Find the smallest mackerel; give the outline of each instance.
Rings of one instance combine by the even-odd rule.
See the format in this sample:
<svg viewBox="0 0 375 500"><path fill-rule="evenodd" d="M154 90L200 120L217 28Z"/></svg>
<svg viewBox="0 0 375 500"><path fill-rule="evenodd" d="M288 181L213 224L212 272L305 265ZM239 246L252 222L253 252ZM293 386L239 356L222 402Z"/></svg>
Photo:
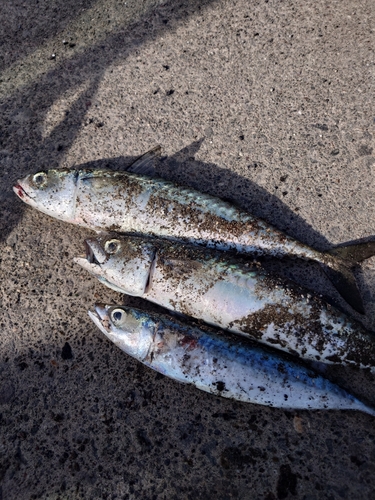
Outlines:
<svg viewBox="0 0 375 500"><path fill-rule="evenodd" d="M147 366L179 382L191 384L206 392L240 401L287 409L337 409L345 409L358 410L375 416L375 411L341 388L313 371L285 357L281 353L263 348L251 342L236 339L225 333L186 324L159 314L150 314L143 311L123 306L96 305L94 312L89 311L89 316L103 333L121 349Z"/></svg>

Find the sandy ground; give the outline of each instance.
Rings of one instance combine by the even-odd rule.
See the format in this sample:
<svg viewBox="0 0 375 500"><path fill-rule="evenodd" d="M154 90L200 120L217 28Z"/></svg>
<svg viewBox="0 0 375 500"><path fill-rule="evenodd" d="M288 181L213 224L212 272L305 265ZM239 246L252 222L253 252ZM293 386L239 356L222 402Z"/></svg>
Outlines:
<svg viewBox="0 0 375 500"><path fill-rule="evenodd" d="M46 499L306 499L375 499L375 418L355 412L284 411L221 399L173 382L133 361L104 338L88 318L87 311L96 301L147 304L124 298L101 285L71 262L73 257L83 252L83 239L92 233L50 218L24 205L11 191L16 179L41 168L86 164L120 169L156 144L162 144L165 156L159 167L163 176L232 200L295 237L319 249L375 235L374 133L375 56L374 1L211 1L183 0L179 2L95 0L6 0L0 3L1 30L0 117L1 328L0 347L0 496L1 500ZM375 404L374 376L340 368L327 370L331 378L371 404ZM368 260L356 273L366 308L365 325L375 329L375 259ZM302 265L290 271L296 279L329 296L350 312L318 268Z"/></svg>

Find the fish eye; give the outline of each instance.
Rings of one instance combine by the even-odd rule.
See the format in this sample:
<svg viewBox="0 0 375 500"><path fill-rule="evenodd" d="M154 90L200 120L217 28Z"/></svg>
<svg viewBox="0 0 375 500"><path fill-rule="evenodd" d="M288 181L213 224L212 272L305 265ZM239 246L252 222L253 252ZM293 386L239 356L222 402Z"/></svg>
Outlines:
<svg viewBox="0 0 375 500"><path fill-rule="evenodd" d="M117 324L121 323L122 320L125 314L123 310L121 309L114 309L111 313L111 318L113 322L113 323Z"/></svg>
<svg viewBox="0 0 375 500"><path fill-rule="evenodd" d="M33 177L33 183L34 183L36 187L40 188L45 186L47 182L47 174L44 172L38 172L40 173L36 173Z"/></svg>
<svg viewBox="0 0 375 500"><path fill-rule="evenodd" d="M114 239L107 241L105 244L105 251L109 254L113 254L117 252L119 250L120 246L120 241L116 239Z"/></svg>

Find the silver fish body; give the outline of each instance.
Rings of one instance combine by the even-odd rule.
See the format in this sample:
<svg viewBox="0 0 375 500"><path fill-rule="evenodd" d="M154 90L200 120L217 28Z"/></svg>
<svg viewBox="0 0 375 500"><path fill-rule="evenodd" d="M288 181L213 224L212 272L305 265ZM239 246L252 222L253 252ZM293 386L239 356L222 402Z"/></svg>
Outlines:
<svg viewBox="0 0 375 500"><path fill-rule="evenodd" d="M231 337L223 333L186 325L162 315L151 315L145 312L121 306L97 306L95 312L89 312L90 317L103 333L121 349L147 366L179 382L191 384L206 392L241 401L288 409L346 409L359 410L375 416L375 411L336 385L312 371L284 357L279 353L264 349L254 343L233 341Z"/></svg>
<svg viewBox="0 0 375 500"><path fill-rule="evenodd" d="M106 170L72 169L42 171L28 175L14 186L15 193L26 203L51 216L98 231L132 232L186 241L222 250L233 250L246 254L265 254L277 257L292 256L319 262L344 298L359 312L364 312L361 298L350 267L375 253L375 249L367 243L365 253L362 246L351 247L351 253L337 248L334 253L320 252L290 237L258 218L216 197L160 179L125 171L117 172Z"/></svg>
<svg viewBox="0 0 375 500"><path fill-rule="evenodd" d="M264 253L277 256L292 255L320 261L334 260L334 257L323 254L283 234L262 221L218 198L189 189L161 179L155 179L129 172L117 172L106 170L87 170L61 169L38 173L19 180L14 190L23 201L43 212L57 218L98 231L110 230L122 233L129 232L181 239L217 248L221 250L233 250L246 253Z"/></svg>
<svg viewBox="0 0 375 500"><path fill-rule="evenodd" d="M256 340L304 359L332 364L338 364L375 370L375 335L367 331L357 322L316 296L281 277L267 273L258 265L235 259L221 252L160 240L131 236L115 237L103 234L96 238L86 240L87 257L74 259L77 263L96 276L104 284L120 292L141 297L174 311L202 320L207 323Z"/></svg>

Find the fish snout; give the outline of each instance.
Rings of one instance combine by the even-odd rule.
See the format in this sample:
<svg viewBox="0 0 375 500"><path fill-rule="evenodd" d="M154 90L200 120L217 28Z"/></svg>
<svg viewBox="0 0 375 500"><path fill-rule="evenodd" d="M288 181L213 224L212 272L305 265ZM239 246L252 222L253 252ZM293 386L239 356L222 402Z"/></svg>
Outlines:
<svg viewBox="0 0 375 500"><path fill-rule="evenodd" d="M73 261L78 264L89 272L98 277L102 276L102 270L101 265L105 263L108 257L98 241L94 239L88 239L84 241L86 255L83 257L74 258Z"/></svg>

